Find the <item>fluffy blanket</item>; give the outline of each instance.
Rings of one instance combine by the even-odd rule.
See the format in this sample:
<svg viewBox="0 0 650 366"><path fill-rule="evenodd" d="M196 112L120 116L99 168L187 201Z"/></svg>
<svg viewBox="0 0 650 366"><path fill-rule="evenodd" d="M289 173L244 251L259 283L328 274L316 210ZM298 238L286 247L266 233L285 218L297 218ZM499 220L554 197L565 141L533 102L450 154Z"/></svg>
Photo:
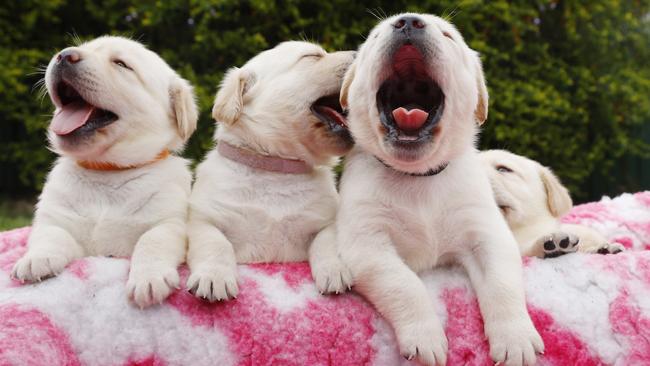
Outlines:
<svg viewBox="0 0 650 366"><path fill-rule="evenodd" d="M183 289L172 295L164 305L140 310L129 304L125 292L129 260L94 257L76 261L60 276L32 285L22 285L9 279L10 266L24 253L29 227L0 234L0 365L392 365L411 364L399 356L392 331L371 306L355 294L325 297L317 293L306 264L240 266L240 296L232 302L210 304L197 300ZM565 217L564 221L589 225L628 248L626 253L615 255L595 255L573 254L546 260L527 257L524 261L529 311L547 346L539 363L543 365L650 365L650 191L577 206ZM460 269L448 268L430 272L423 276L445 326L449 342L449 365L491 365L476 299L464 273Z"/></svg>

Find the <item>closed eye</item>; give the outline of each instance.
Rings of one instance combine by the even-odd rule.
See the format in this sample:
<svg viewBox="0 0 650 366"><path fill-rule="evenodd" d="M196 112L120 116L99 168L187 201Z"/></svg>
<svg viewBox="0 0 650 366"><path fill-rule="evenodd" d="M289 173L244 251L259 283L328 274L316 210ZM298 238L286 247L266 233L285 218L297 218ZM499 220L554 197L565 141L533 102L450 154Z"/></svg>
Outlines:
<svg viewBox="0 0 650 366"><path fill-rule="evenodd" d="M113 60L113 63L120 67L133 71L133 69L127 65L124 61L118 59L114 59L116 60Z"/></svg>
<svg viewBox="0 0 650 366"><path fill-rule="evenodd" d="M313 54L308 54L301 56L301 59L306 58L315 58L319 59L323 57L325 55L315 53Z"/></svg>
<svg viewBox="0 0 650 366"><path fill-rule="evenodd" d="M444 36L452 40L453 41L454 39L450 33L446 31L444 31L442 32Z"/></svg>
<svg viewBox="0 0 650 366"><path fill-rule="evenodd" d="M497 165L495 168L498 172L503 173L512 173L513 171L513 170L503 165Z"/></svg>

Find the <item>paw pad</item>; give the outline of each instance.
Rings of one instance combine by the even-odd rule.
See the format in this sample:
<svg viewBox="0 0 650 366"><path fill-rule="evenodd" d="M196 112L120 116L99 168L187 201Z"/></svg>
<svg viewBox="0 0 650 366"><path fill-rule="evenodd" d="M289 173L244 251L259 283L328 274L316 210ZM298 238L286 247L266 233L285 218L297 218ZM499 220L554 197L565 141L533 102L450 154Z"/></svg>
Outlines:
<svg viewBox="0 0 650 366"><path fill-rule="evenodd" d="M608 244L605 244L596 251L599 254L616 254L620 253L624 251L624 247L622 245L615 243L611 243L613 244L606 243Z"/></svg>
<svg viewBox="0 0 650 366"><path fill-rule="evenodd" d="M567 254L575 252L578 250L578 246L579 240L577 237L565 233L559 232L560 233L555 233L548 237L541 239L543 240L544 258L553 258L561 256Z"/></svg>

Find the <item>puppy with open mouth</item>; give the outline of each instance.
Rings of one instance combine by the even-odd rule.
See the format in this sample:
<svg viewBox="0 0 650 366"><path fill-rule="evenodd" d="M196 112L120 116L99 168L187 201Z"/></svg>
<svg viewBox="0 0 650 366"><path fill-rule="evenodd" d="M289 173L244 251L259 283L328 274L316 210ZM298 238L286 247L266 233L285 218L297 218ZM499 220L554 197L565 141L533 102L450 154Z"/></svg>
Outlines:
<svg viewBox="0 0 650 366"><path fill-rule="evenodd" d="M48 130L51 149L60 155L48 176L38 203L26 254L14 265L12 276L23 281L37 281L59 274L72 260L85 256L132 256L126 294L141 308L162 301L180 283L176 267L184 260L186 244L185 224L192 177L186 160L170 155L170 151L180 151L196 127L197 111L191 86L168 66L160 57L137 42L125 38L104 36L78 46L67 48L55 55L47 67L45 78L48 93L56 109Z"/></svg>
<svg viewBox="0 0 650 366"><path fill-rule="evenodd" d="M341 202L336 224L340 256L351 272L356 290L369 300L394 328L401 353L408 359L416 358L425 365L446 364L447 342L441 322L436 316L434 305L417 273L439 265L458 264L466 270L477 294L493 361L510 365L533 364L545 347L526 310L521 261L515 240L492 197L490 185L474 147L479 125L487 119L488 95L478 54L469 48L453 25L434 15L406 13L387 18L375 27L359 50L357 58L347 73L341 92L341 103L349 109L348 124L356 145L347 157L340 188Z"/></svg>
<svg viewBox="0 0 650 366"><path fill-rule="evenodd" d="M316 235L324 228L333 223L338 204L338 200L332 168L339 156L345 154L352 147L352 140L346 128L339 101L339 92L344 74L354 57L354 52L327 52L317 45L305 42L285 42L252 58L241 68L233 68L226 75L216 96L212 115L219 124L215 137L217 145L198 167L190 202L188 265L192 271L186 286L197 296L212 301L234 298L238 292L236 263L304 261L311 256L327 262L329 257L336 262L336 247L330 240L318 240L320 244L311 245Z"/></svg>

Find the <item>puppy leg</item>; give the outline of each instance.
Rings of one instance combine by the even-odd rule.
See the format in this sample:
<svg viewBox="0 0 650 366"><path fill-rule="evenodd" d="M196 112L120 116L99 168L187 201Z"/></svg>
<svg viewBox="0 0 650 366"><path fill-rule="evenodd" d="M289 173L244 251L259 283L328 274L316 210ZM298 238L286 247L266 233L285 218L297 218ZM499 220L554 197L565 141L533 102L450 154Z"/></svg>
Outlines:
<svg viewBox="0 0 650 366"><path fill-rule="evenodd" d="M350 289L352 285L352 276L350 271L340 258L338 251L338 245L335 225L331 224L319 232L312 243L309 252L309 259L312 275L316 285L321 294L330 293L340 294Z"/></svg>
<svg viewBox="0 0 650 366"><path fill-rule="evenodd" d="M191 218L189 224L189 246L187 262L191 272L187 282L187 287L191 293L200 298L206 299L211 302L231 299L236 297L238 293L236 257L232 245L220 230L206 220L199 218Z"/></svg>
<svg viewBox="0 0 650 366"><path fill-rule="evenodd" d="M185 222L180 219L173 219L155 226L143 234L137 242L132 255L129 276L127 283L127 296L142 308L161 302L175 289L179 288L179 276L177 268L184 260L186 247Z"/></svg>
<svg viewBox="0 0 650 366"><path fill-rule="evenodd" d="M355 283L355 289L370 301L395 330L401 354L410 360L415 358L424 365L446 365L447 341L442 325L435 312L434 306L422 281L403 261L393 249L387 236L375 235L364 237L358 237L348 243L365 243L365 245L356 245L342 250L342 258L348 265L352 272Z"/></svg>
<svg viewBox="0 0 650 366"><path fill-rule="evenodd" d="M76 241L69 232L58 226L46 225L35 225L29 239L27 252L14 266L11 274L13 278L23 281L39 281L43 279L57 275L63 271L66 265L75 259L80 258L84 255L84 250Z"/></svg>
<svg viewBox="0 0 650 366"><path fill-rule="evenodd" d="M507 365L533 365L536 360L536 353L543 353L544 345L527 312L524 294L523 277L521 259L514 240L508 235L504 223L503 228L504 235L491 235L487 233L481 233L478 240L482 242L461 258L461 262L465 268L476 292L484 322L485 332L490 344L490 355L495 362L503 362Z"/></svg>
<svg viewBox="0 0 650 366"><path fill-rule="evenodd" d="M580 243L578 247L578 252L604 254L616 254L625 250L625 247L617 243L609 243L605 237L595 230L589 227L575 224L562 224L561 226L562 230L580 238Z"/></svg>

